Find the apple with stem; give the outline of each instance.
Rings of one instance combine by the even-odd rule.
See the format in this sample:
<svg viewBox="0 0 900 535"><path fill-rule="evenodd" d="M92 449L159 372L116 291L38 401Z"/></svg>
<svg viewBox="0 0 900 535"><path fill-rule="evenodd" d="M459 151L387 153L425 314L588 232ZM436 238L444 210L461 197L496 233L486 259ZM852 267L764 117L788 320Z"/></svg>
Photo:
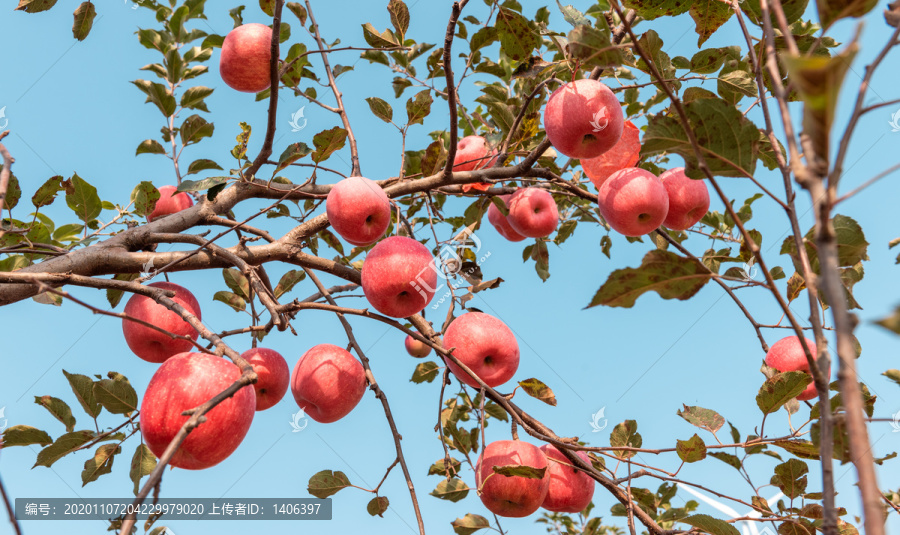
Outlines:
<svg viewBox="0 0 900 535"><path fill-rule="evenodd" d="M549 466L548 470L550 479L549 489L541 507L553 512L577 513L585 509L592 499L595 488L595 481L586 473L575 468L570 460L563 455L556 447L550 444L544 444L539 448L549 461ZM586 453L579 451L575 454L590 465L590 460Z"/></svg>
<svg viewBox="0 0 900 535"><path fill-rule="evenodd" d="M518 242L527 238L514 230L508 220L508 216L503 214L493 201L490 203L487 214L488 220L494 227L500 235L509 241L514 242ZM505 195L496 197L509 210L509 200L512 195Z"/></svg>
<svg viewBox="0 0 900 535"><path fill-rule="evenodd" d="M219 67L220 75L223 81L231 88L241 92L257 93L270 87L270 73L272 30L268 26L257 23L247 23L233 29L226 36L222 44Z"/></svg>
<svg viewBox="0 0 900 535"><path fill-rule="evenodd" d="M765 363L779 372L798 371L809 373L810 367L801 343L798 336L789 336L778 341L771 346L765 357ZM818 396L814 382L812 382L806 388L796 399L803 401L812 399ZM816 344L808 338L804 338L814 360L817 360L817 351Z"/></svg>
<svg viewBox="0 0 900 535"><path fill-rule="evenodd" d="M348 415L362 399L366 386L366 377L364 369L360 362L347 351L340 347L330 344L319 344L307 350L294 367L290 384L292 393L298 405L315 421L321 423L332 423Z"/></svg>
<svg viewBox="0 0 900 535"><path fill-rule="evenodd" d="M452 355L476 374L490 387L496 387L510 380L517 370L520 358L519 347L515 336L506 324L496 317L480 312L469 312L457 318L447 327L442 346L452 351ZM476 389L481 387L477 381L453 362L446 358L447 365L452 373L462 382Z"/></svg>
<svg viewBox="0 0 900 535"><path fill-rule="evenodd" d="M624 122L624 118L620 103L613 92L604 84L598 81L589 79L581 79L566 84L555 91L549 98L544 111L544 127L548 138L556 150L568 157L578 159L595 158L614 147L622 136Z"/></svg>
<svg viewBox="0 0 900 535"><path fill-rule="evenodd" d="M476 135L464 136L458 143L454 160L453 171L469 171L491 167L496 161L497 151L490 148L484 137Z"/></svg>
<svg viewBox="0 0 900 535"><path fill-rule="evenodd" d="M550 484L550 474L547 458L538 447L520 440L502 440L492 442L485 447L476 465L476 481L482 502L488 510L500 516L509 517L525 517L535 512L545 500ZM519 475L507 476L494 472L494 467L511 467L514 466L530 468L534 471L545 470L542 477L527 477Z"/></svg>
<svg viewBox="0 0 900 535"><path fill-rule="evenodd" d="M427 356L431 353L431 346L407 334L407 336L404 343L406 350L410 356L417 358L423 358Z"/></svg>
<svg viewBox="0 0 900 535"><path fill-rule="evenodd" d="M710 197L705 181L692 179L686 176L684 167L678 167L664 172L658 177L667 191L669 203L668 213L663 224L668 228L681 231L691 227L702 219L708 211L710 206Z"/></svg>
<svg viewBox="0 0 900 535"><path fill-rule="evenodd" d="M382 314L397 318L407 317L422 311L432 299L437 288L437 271L432 254L423 244L411 238L400 236L392 236L381 241L368 252L362 267L361 282L364 294L371 305Z"/></svg>
<svg viewBox="0 0 900 535"><path fill-rule="evenodd" d="M284 397L290 382L290 370L287 363L281 354L273 350L264 348L254 348L244 352L241 356L252 366L258 377L254 387L256 394L256 411L263 411L275 405Z"/></svg>
<svg viewBox="0 0 900 535"><path fill-rule="evenodd" d="M559 220L558 208L551 194L546 189L531 187L518 189L508 200L509 212L507 219L510 226L520 235L527 237L536 238L549 236L557 228Z"/></svg>
<svg viewBox="0 0 900 535"><path fill-rule="evenodd" d="M185 192L177 192L176 186L166 185L158 188L160 196L155 205L154 209L147 217L148 223L156 219L182 211L193 206L193 199Z"/></svg>
<svg viewBox="0 0 900 535"><path fill-rule="evenodd" d="M362 177L349 177L335 184L327 195L326 202L326 211L329 221L336 232L349 243L358 246L367 246L379 240L391 224L391 202L382 188L372 180Z"/></svg>
<svg viewBox="0 0 900 535"><path fill-rule="evenodd" d="M164 333L130 320L123 319L122 326L124 337L131 351L140 358L148 362L161 363L174 355L191 350L194 346L190 340L172 338ZM126 315L156 326L173 334L188 337L192 340L197 340L198 332L177 313L156 302L150 297L134 294L127 303L124 310ZM175 295L172 299L200 320L201 316L200 305L192 293L182 286L168 282L155 282L147 286L165 290L174 291Z"/></svg>
<svg viewBox="0 0 900 535"><path fill-rule="evenodd" d="M615 173L604 182L598 192L598 203L600 213L612 229L626 236L635 237L649 233L663 224L669 209L668 193L659 178L647 171L639 168L626 168Z"/></svg>
<svg viewBox="0 0 900 535"><path fill-rule="evenodd" d="M226 389L241 377L241 372L232 362L210 354L185 352L171 357L157 369L149 383L140 406L140 427L144 442L157 457L161 456L188 418L183 412L201 405ZM170 462L171 466L194 470L208 468L221 462L236 450L249 430L255 412L256 396L252 387L245 386L204 414L205 421L190 432Z"/></svg>

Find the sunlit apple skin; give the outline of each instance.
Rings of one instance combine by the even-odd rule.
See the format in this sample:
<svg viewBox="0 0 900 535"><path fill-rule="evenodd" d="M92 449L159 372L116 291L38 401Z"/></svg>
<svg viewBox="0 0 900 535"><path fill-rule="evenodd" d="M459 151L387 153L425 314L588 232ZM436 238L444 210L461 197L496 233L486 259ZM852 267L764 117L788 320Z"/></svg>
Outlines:
<svg viewBox="0 0 900 535"><path fill-rule="evenodd" d="M519 348L515 335L504 322L493 316L479 312L469 312L457 318L447 327L442 345L449 350L453 348L452 355L478 375L488 386L497 387L512 378L518 368L520 356ZM474 388L481 388L474 378L448 359L447 364L452 373L462 382Z"/></svg>
<svg viewBox="0 0 900 535"><path fill-rule="evenodd" d="M596 158L584 159L580 161L583 171L598 190L606 179L618 170L635 166L640 159L640 130L630 121L625 121L622 134L616 145Z"/></svg>
<svg viewBox="0 0 900 535"><path fill-rule="evenodd" d="M291 391L298 405L315 421L321 423L331 423L341 419L351 412L362 399L366 386L365 372L359 361L343 348L329 344L320 344L309 349L295 365L291 378Z"/></svg>
<svg viewBox="0 0 900 535"><path fill-rule="evenodd" d="M453 171L470 171L484 168L491 167L496 159L489 157L496 155L496 150L490 150L486 140L481 136L471 135L463 138L458 142L454 160Z"/></svg>
<svg viewBox="0 0 900 535"><path fill-rule="evenodd" d="M507 220L512 229L522 236L535 238L548 236L557 228L559 217L557 206L551 194L546 190L539 188L530 187L517 190L508 201L509 213Z"/></svg>
<svg viewBox="0 0 900 535"><path fill-rule="evenodd" d="M157 457L161 456L169 444L189 417L181 415L183 411L199 406L224 390L240 378L240 370L230 361L212 355L199 353L181 353L170 358L159 367L151 379L143 398L140 409L140 426L144 442ZM169 465L186 469L196 470L208 468L221 462L236 450L249 430L255 412L256 396L252 387L244 387L205 414L206 421L191 431L171 460Z"/></svg>
<svg viewBox="0 0 900 535"><path fill-rule="evenodd" d="M648 233L659 227L665 220L669 206L666 189L657 177L649 172L639 168L628 168L616 172L604 182L598 192L598 204L601 215L614 230L626 236L637 237Z"/></svg>
<svg viewBox="0 0 900 535"><path fill-rule="evenodd" d="M327 195L326 204L326 211L329 221L336 232L349 243L359 246L367 246L381 238L391 223L391 207L389 199L382 188L372 180L362 177L349 177L335 184Z"/></svg>
<svg viewBox="0 0 900 535"><path fill-rule="evenodd" d="M231 88L241 92L256 93L267 89L270 84L270 70L272 31L268 26L257 23L248 23L231 30L226 36L222 45L219 68L221 78Z"/></svg>
<svg viewBox="0 0 900 535"><path fill-rule="evenodd" d="M380 313L397 318L407 317L422 311L432 299L437 287L437 271L432 254L425 246L413 239L401 236L392 236L381 241L370 250L363 264L361 282L365 296L371 305Z"/></svg>
<svg viewBox="0 0 900 535"><path fill-rule="evenodd" d="M663 172L659 177L667 192L669 203L668 211L664 224L668 228L674 230L685 230L700 221L708 211L710 206L710 198L705 180L695 180L687 177L683 166Z"/></svg>
<svg viewBox="0 0 900 535"><path fill-rule="evenodd" d="M254 386L256 394L256 411L263 411L277 404L284 396L289 386L290 380L290 370L287 363L281 354L273 350L265 348L255 348L244 352L241 356L252 366L257 374L258 379Z"/></svg>
<svg viewBox="0 0 900 535"><path fill-rule="evenodd" d="M518 242L527 238L514 230L509 222L508 217L504 215L496 205L492 202L489 207L487 215L489 221L494 227L500 235L509 241L514 242ZM509 200L512 195L504 195L498 197L509 210Z"/></svg>
<svg viewBox="0 0 900 535"><path fill-rule="evenodd" d="M572 159L595 158L612 148L619 140L623 132L624 118L620 104L613 92L604 84L598 81L587 79L580 79L562 86L553 93L546 104L544 114L544 127L548 138L556 150Z"/></svg>
<svg viewBox="0 0 900 535"><path fill-rule="evenodd" d="M509 517L524 517L536 512L546 497L550 483L550 471L546 471L543 478L539 479L516 476L507 477L493 472L493 466L501 467L514 465L529 466L537 469L548 468L549 461L539 448L529 443L518 440L503 440L490 443L485 448L476 465L476 482L481 491L480 498L487 509L500 516Z"/></svg>
<svg viewBox="0 0 900 535"><path fill-rule="evenodd" d="M810 368L798 336L790 336L780 340L771 346L765 357L766 364L780 372L797 371L802 371L809 373ZM803 401L817 397L817 392L814 383L810 383L806 388L796 399ZM817 351L816 344L807 338L806 343L814 359L817 359Z"/></svg>
<svg viewBox="0 0 900 535"><path fill-rule="evenodd" d="M122 325L124 337L130 349L140 358L148 362L161 363L174 355L191 350L195 346L187 340L173 339L161 332L141 324L123 318ZM194 340L198 338L198 332L175 312L170 310L148 297L134 293L127 303L124 310L126 315L142 320L174 334L187 336ZM176 292L173 300L201 320L200 305L192 293L182 286L168 282L155 282L148 286Z"/></svg>
<svg viewBox="0 0 900 535"><path fill-rule="evenodd" d="M595 488L595 481L587 474L572 467L572 462L568 459L554 446L550 444L544 444L539 448L548 459L550 480L548 492L541 506L545 509L554 512L577 513L583 510L591 502ZM590 460L586 453L580 451L575 454L590 465Z"/></svg>
<svg viewBox="0 0 900 535"><path fill-rule="evenodd" d="M146 217L149 222L164 216L173 214L193 206L193 200L187 193L183 192L176 193L177 188L175 186L168 185L158 188L160 196L156 203L153 211Z"/></svg>
<svg viewBox="0 0 900 535"><path fill-rule="evenodd" d="M431 353L431 347L427 344L414 338L410 335L407 335L404 343L406 350L410 356L417 358L423 358L427 356Z"/></svg>

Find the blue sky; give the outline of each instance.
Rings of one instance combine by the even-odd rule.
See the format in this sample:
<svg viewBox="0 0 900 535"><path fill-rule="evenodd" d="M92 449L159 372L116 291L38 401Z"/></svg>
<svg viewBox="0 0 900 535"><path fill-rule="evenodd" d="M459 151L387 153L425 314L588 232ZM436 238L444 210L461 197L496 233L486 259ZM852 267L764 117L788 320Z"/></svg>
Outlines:
<svg viewBox="0 0 900 535"><path fill-rule="evenodd" d="M516 380L537 376L553 388L560 403L554 408L520 395L515 400L562 436L578 436L592 445L607 445L611 426L626 419L637 419L645 446L668 447L698 431L674 414L684 404L716 409L746 435L761 421L754 397L763 379L757 370L763 356L753 330L727 296L712 283L688 302L661 300L654 294L641 297L633 309L583 308L612 270L636 265L652 244L630 244L614 234L611 261L599 251L604 229L583 224L562 248L550 246L551 278L544 284L521 258L522 244L508 244L487 224L478 234L489 257L482 268L487 279L500 276L506 281L497 289L478 294L473 305L504 320L518 336L522 357ZM0 45L6 51L0 101L12 132L4 142L17 161L14 168L25 194L17 213L23 217L29 196L48 176L77 173L96 186L103 199L124 204L137 181L150 180L157 186L175 182L170 161L157 155L133 156L139 141L158 136L162 116L129 81L149 75L137 69L158 57L138 44L134 31L155 24L150 12L119 1L102 4L91 35L81 44L71 37L71 3L37 15L8 11L0 20ZM313 423L294 434L289 423L297 408L290 395L270 410L257 414L247 439L232 457L205 472L166 471L162 486L164 497L305 497L308 477L323 469L343 470L354 484L373 488L394 458L393 442L379 402L368 391L359 406L343 420L327 425ZM28 300L2 309L5 379L0 396L9 424L30 424L59 436L63 427L33 401L33 396L54 395L72 404L81 429L87 425L60 370L86 374L124 373L141 393L157 366L136 358L126 347L118 320L93 315L69 302L57 309ZM429 533L451 533L449 522L467 513L488 514L474 494L456 504L427 496L441 478L425 475L429 465L444 455L434 430L439 382L417 385L408 381L417 362L403 351L403 335L380 324L352 318L353 329L392 405ZM888 417L900 410L900 390L879 374L897 366L898 338L871 324L897 305L895 256L886 245L900 233L895 206L900 189L890 176L840 206L838 211L858 219L870 244L865 281L856 286L863 353L858 363L860 376L878 397L877 416ZM331 63L356 66L338 79L358 141L364 175L375 180L397 175L401 136L371 114L363 98L381 96L401 112L406 98L394 102L389 70L360 61L356 52L333 53ZM85 453L31 471L38 448L10 448L0 455L0 473L12 497L130 497L128 465L137 440L130 440L111 473L82 488L79 482ZM334 495L334 520L310 524L268 523L257 527L318 533L360 530L375 534L415 532L415 519L403 479L397 469L381 490L392 502L384 518L371 518L364 509L371 495L351 488ZM217 89L207 100L216 135L185 153L186 161L212 157L225 167L241 120L254 126L250 155L261 145L267 104L229 89L217 76L218 50L198 83ZM895 164L900 133L890 131L891 106L865 117L847 159L843 192ZM327 42L340 37L343 45L365 46L359 24L390 25L384 2L316 2L316 15ZM319 343L345 344L344 331L334 316L310 310L294 321L299 334L273 333L262 344L283 353L291 367L308 348ZM242 326L245 319L211 297L225 287L217 271L177 273L169 279L191 289L202 303L204 323L216 331ZM312 145L313 134L340 124L337 117L309 104L305 107L306 129L290 132L289 118L305 101L282 94L274 154L295 141ZM864 67L888 36L878 8L868 16L860 54L849 73L836 125L844 125ZM756 202L751 226L760 230L769 263L789 269L789 260L776 254L789 225L775 203L764 198ZM684 467L678 476L748 499L750 490L736 472L715 460ZM414 39L440 43L445 32L449 2L409 1ZM697 50L692 21L686 16L639 25L658 30L670 55L690 56ZM890 55L873 83L868 103L895 99L897 58ZM407 148L425 148L429 132L446 128L445 104L438 100L424 126L411 127ZM760 323L776 323L781 315L771 296L743 289L740 294ZM251 525L174 521L168 524L177 534L244 533ZM840 504L856 515L859 511L853 467L835 465ZM900 435L883 423L870 427L876 457L900 450ZM199 29L224 35L233 26L225 5L211 2ZM757 486L767 481L777 460L758 455L747 463ZM721 179L729 195L740 202L755 192L747 180ZM704 47L731 45L739 29L734 19L710 38ZM543 533L533 518L502 520L503 528L516 533ZM596 510L610 523L625 524L607 513L614 500L599 487L595 495ZM100 307L108 307L103 292L72 288L73 294ZM789 429L783 410L767 420L766 432L784 434ZM104 529L99 521L66 525L68 534L97 533ZM900 481L897 463L879 468L881 487ZM62 524L26 522L26 534L56 533ZM592 433L591 416L603 407L610 424L604 432ZM677 457L640 456L640 460L675 471ZM813 225L806 194L798 193L803 229ZM491 423L486 432L489 441L509 438L509 428ZM327 162L344 173L351 169L346 149ZM779 192L780 177L761 168L757 178ZM482 2L471 2L464 12L484 20L488 11ZM244 12L244 22L266 22L253 2ZM285 13L294 37L312 46L292 15ZM59 201L46 212L69 223L70 216ZM551 26L565 32L569 27L552 6ZM464 83L461 98L468 103L478 95L476 86ZM710 245L696 236L686 243L698 255ZM834 37L846 41L854 23L841 22ZM316 291L307 280L291 296L302 298ZM807 317L805 296L792 305L797 316ZM533 14L542 3L523 0L524 13ZM240 352L250 346L247 337L230 340ZM238 214L251 214L262 203L247 202ZM271 220L273 235L287 230L282 220ZM818 468L811 465L810 488L818 488ZM788 333L770 330L765 333L770 344ZM898 515L891 515L890 529L899 532ZM100 424L115 425L120 421L105 415ZM275 278L289 267L270 268ZM640 482L655 490L658 480ZM345 301L365 307L362 298ZM11 529L0 520L0 534ZM574 2L584 11L591 3ZM306 177L295 170L294 182ZM711 209L723 209L716 198Z"/></svg>

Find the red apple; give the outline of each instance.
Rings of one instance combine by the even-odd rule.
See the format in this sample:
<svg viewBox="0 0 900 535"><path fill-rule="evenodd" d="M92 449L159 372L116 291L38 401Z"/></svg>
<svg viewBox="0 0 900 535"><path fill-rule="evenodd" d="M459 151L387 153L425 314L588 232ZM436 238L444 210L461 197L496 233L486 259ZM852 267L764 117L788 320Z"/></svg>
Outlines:
<svg viewBox="0 0 900 535"><path fill-rule="evenodd" d="M496 155L496 150L491 150L486 141L482 136L472 135L463 138L458 142L454 160L453 171L469 171L491 167L497 159L489 157Z"/></svg>
<svg viewBox="0 0 900 535"><path fill-rule="evenodd" d="M489 222L494 226L498 233L509 241L514 242L524 241L525 237L514 230L510 224L507 216L502 213L496 205L492 202L489 207L487 214ZM509 199L511 195L498 196L507 208L509 208Z"/></svg>
<svg viewBox="0 0 900 535"><path fill-rule="evenodd" d="M426 247L414 239L400 236L392 236L381 241L370 250L363 264L361 282L366 298L375 309L385 315L398 318L407 317L422 311L431 300L437 288L437 269L432 255Z"/></svg>
<svg viewBox="0 0 900 535"><path fill-rule="evenodd" d="M161 363L176 354L188 351L194 347L188 340L174 339L161 332L141 324L128 320L123 320L122 325L124 337L130 349L140 358L148 362ZM125 305L124 314L154 325L173 334L187 336L196 341L199 333L176 313L146 296L134 294ZM155 282L148 286L176 292L173 300L201 320L201 310L198 302L191 292L179 285L167 282Z"/></svg>
<svg viewBox="0 0 900 535"><path fill-rule="evenodd" d="M798 336L790 336L780 340L771 346L765 357L766 364L780 372L797 371L803 371L809 373L810 368ZM817 392L814 383L810 383L806 388L796 399L803 401L817 397ZM817 359L817 351L816 344L808 339L804 339L814 359Z"/></svg>
<svg viewBox="0 0 900 535"><path fill-rule="evenodd" d="M314 420L320 423L332 423L349 414L362 398L366 387L366 378L364 369L360 362L343 348L329 344L319 344L308 350L295 365L291 378L291 391L298 405Z"/></svg>
<svg viewBox="0 0 900 535"><path fill-rule="evenodd" d="M508 201L509 213L507 220L510 226L519 234L526 237L538 238L547 236L557 229L559 218L557 206L551 194L545 189L530 187L517 190Z"/></svg>
<svg viewBox="0 0 900 535"><path fill-rule="evenodd" d="M589 79L580 79L562 86L553 93L547 102L544 113L544 127L548 138L556 150L569 157L578 159L595 158L614 147L622 136L624 119L620 104L613 92L601 82Z"/></svg>
<svg viewBox="0 0 900 535"><path fill-rule="evenodd" d="M143 398L140 409L140 426L144 442L157 457L161 456L169 444L189 417L181 415L183 411L199 406L225 389L240 378L240 371L233 363L213 355L198 353L181 353L170 358L159 367L151 379ZM171 466L194 470L207 468L216 465L235 451L249 430L255 411L256 397L252 388L244 387L205 414L206 421L190 432L170 462Z"/></svg>
<svg viewBox="0 0 900 535"><path fill-rule="evenodd" d="M270 87L270 70L272 31L268 26L257 23L248 23L235 28L228 33L223 41L220 59L220 76L226 84L237 91L255 93L265 90Z"/></svg>
<svg viewBox="0 0 900 535"><path fill-rule="evenodd" d="M665 226L673 230L685 230L700 221L708 211L710 206L710 198L705 181L692 179L686 176L683 166L663 172L659 177L668 194L669 206L668 212L664 222Z"/></svg>
<svg viewBox="0 0 900 535"><path fill-rule="evenodd" d="M265 410L277 404L284 396L288 388L290 380L290 370L283 356L274 350L263 348L253 348L240 355L251 365L258 376L258 380L254 385L256 396L256 411Z"/></svg>
<svg viewBox="0 0 900 535"><path fill-rule="evenodd" d="M167 185L159 188L160 197L156 202L154 210L147 217L148 222L184 210L193 206L193 200L187 193L183 192L176 193L176 186Z"/></svg>
<svg viewBox="0 0 900 535"><path fill-rule="evenodd" d="M495 514L506 517L525 517L535 512L541 505L547 495L550 482L550 471L546 470L543 477L539 479L520 476L505 476L493 472L493 467L516 466L524 466L540 469L549 469L547 458L539 448L529 443L518 440L503 440L490 443L484 449L476 465L476 484L481 491L480 498L486 508Z"/></svg>
<svg viewBox="0 0 900 535"><path fill-rule="evenodd" d="M554 512L577 513L585 509L592 499L595 487L595 481L588 474L574 468L571 461L567 458L554 446L550 444L545 444L539 448L548 459L550 480L548 492L541 506L545 509ZM579 451L575 454L590 465L590 460L586 453Z"/></svg>
<svg viewBox="0 0 900 535"><path fill-rule="evenodd" d="M617 144L608 151L595 158L581 160L581 164L585 174L598 190L604 181L615 172L625 168L634 167L640 159L640 130L630 121L625 121L623 129L623 133Z"/></svg>
<svg viewBox="0 0 900 535"><path fill-rule="evenodd" d="M423 358L429 355L431 351L431 346L407 334L404 345L409 355L418 358Z"/></svg>
<svg viewBox="0 0 900 535"><path fill-rule="evenodd" d="M639 168L628 168L616 172L603 183L598 192L598 201L600 213L612 228L623 235L635 237L649 233L662 225L668 212L669 203L666 189L657 177L651 173Z"/></svg>
<svg viewBox="0 0 900 535"><path fill-rule="evenodd" d="M335 184L327 195L326 204L326 211L329 221L336 232L353 245L367 246L381 238L391 223L391 204L383 189L370 179L359 177L349 177Z"/></svg>
<svg viewBox="0 0 900 535"><path fill-rule="evenodd" d="M506 324L496 317L480 312L469 312L457 318L447 327L442 345L449 350L453 349L452 354L483 380L488 386L497 387L512 378L518 367L520 355L516 337ZM447 359L447 364L452 373L462 382L474 388L481 388L476 380L454 363Z"/></svg>

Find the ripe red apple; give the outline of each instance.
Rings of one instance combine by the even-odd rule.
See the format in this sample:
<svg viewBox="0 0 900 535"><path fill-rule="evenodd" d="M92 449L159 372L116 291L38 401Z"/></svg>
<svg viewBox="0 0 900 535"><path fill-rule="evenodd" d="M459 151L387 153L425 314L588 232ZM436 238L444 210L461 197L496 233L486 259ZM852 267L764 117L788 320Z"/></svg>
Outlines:
<svg viewBox="0 0 900 535"><path fill-rule="evenodd" d="M418 358L423 358L429 355L431 351L431 347L427 344L407 334L404 345L409 355Z"/></svg>
<svg viewBox="0 0 900 535"><path fill-rule="evenodd" d="M194 347L189 341L171 338L163 333L141 324L128 320L123 320L122 325L124 337L130 349L140 358L148 362L161 363L176 354L188 351ZM199 333L176 313L146 296L134 294L125 305L124 314L154 325L176 335L188 336L196 341ZM148 286L177 292L172 300L181 305L199 319L201 319L201 310L198 302L191 292L179 285L167 282L155 282Z"/></svg>
<svg viewBox="0 0 900 535"><path fill-rule="evenodd" d="M193 200L186 192L176 192L177 187L169 185L158 188L161 197L156 202L154 210L147 217L148 222L184 210L193 206Z"/></svg>
<svg viewBox="0 0 900 535"><path fill-rule="evenodd" d="M615 172L625 168L634 167L640 159L640 130L630 121L625 121L621 138L610 150L595 158L584 159L580 162L585 174L598 190L604 181Z"/></svg>
<svg viewBox="0 0 900 535"><path fill-rule="evenodd" d="M581 79L567 84L556 90L549 99L544 110L544 127L548 138L556 150L571 158L595 158L614 147L622 136L624 119L620 104L613 92L601 82L589 79Z"/></svg>
<svg viewBox="0 0 900 535"><path fill-rule="evenodd" d="M517 190L508 201L509 213L507 220L510 226L519 234L526 237L538 238L547 236L557 229L559 218L557 206L551 194L545 189L530 187Z"/></svg>
<svg viewBox="0 0 900 535"><path fill-rule="evenodd" d="M268 26L257 23L248 23L235 28L228 33L223 41L220 59L220 75L224 82L233 89L243 92L257 93L268 88L270 84L270 70L272 31Z"/></svg>
<svg viewBox="0 0 900 535"><path fill-rule="evenodd" d="M182 416L183 411L196 407L218 394L240 378L240 370L231 362L213 355L198 353L181 353L170 358L159 367L151 379L143 398L140 409L140 426L144 442L157 457L161 456L189 416ZM216 465L235 451L242 441L250 427L255 411L256 397L252 388L244 387L205 414L206 421L189 433L179 449L171 459L170 465L191 470L203 469Z"/></svg>
<svg viewBox="0 0 900 535"><path fill-rule="evenodd" d="M488 386L497 387L512 378L518 368L519 360L519 348L515 336L506 324L496 317L480 312L469 312L455 319L446 329L443 344L446 349L453 349L452 354L482 379ZM462 382L474 388L481 388L476 380L454 363L447 359L447 364L452 373Z"/></svg>
<svg viewBox="0 0 900 535"><path fill-rule="evenodd" d="M487 214L489 222L494 226L498 233L509 241L514 242L524 241L525 237L514 230L509 222L508 217L504 215L493 202L489 206ZM511 195L498 196L507 208L509 208L509 199Z"/></svg>
<svg viewBox="0 0 900 535"><path fill-rule="evenodd" d="M525 517L535 512L541 505L547 495L550 482L550 470L545 471L543 478L539 479L520 476L505 476L493 472L493 467L514 466L526 466L538 469L548 468L548 460L539 448L529 443L518 440L503 440L490 443L485 448L476 465L476 484L481 491L480 498L487 509L498 515L506 517Z"/></svg>
<svg viewBox="0 0 900 535"><path fill-rule="evenodd" d="M583 510L591 502L595 487L595 481L588 474L573 467L572 462L568 459L554 446L550 444L545 444L539 448L548 459L550 480L548 492L541 506L545 509L554 512L577 513ZM590 460L586 453L579 451L575 454L590 465Z"/></svg>
<svg viewBox="0 0 900 535"><path fill-rule="evenodd" d="M370 250L363 264L361 281L364 293L370 304L378 311L385 315L398 318L412 315L422 311L432 299L437 288L437 269L432 255L426 247L414 239L400 236L392 236L381 241Z"/></svg>
<svg viewBox="0 0 900 535"><path fill-rule="evenodd" d="M700 221L708 211L710 206L710 199L705 180L695 180L686 176L683 166L663 172L659 177L668 194L669 206L668 212L664 222L665 226L673 230L685 230Z"/></svg>
<svg viewBox="0 0 900 535"><path fill-rule="evenodd" d="M600 213L612 228L623 235L635 237L646 234L661 226L668 212L669 204L666 189L657 177L651 173L639 168L627 168L616 172L603 183L598 192L598 201Z"/></svg>
<svg viewBox="0 0 900 535"><path fill-rule="evenodd" d="M495 162L496 158L490 158L490 156L496 155L496 150L491 150L483 136L471 135L463 138L458 142L454 160L453 171L469 171L491 167Z"/></svg>
<svg viewBox="0 0 900 535"><path fill-rule="evenodd" d="M288 388L290 380L290 370L287 363L281 354L273 350L264 348L253 348L240 355L251 365L258 376L258 380L254 385L256 396L256 411L265 410L277 404L284 396Z"/></svg>
<svg viewBox="0 0 900 535"><path fill-rule="evenodd" d="M391 223L391 207L389 199L382 188L372 180L361 177L349 177L335 184L327 195L326 204L326 212L330 223L338 234L353 245L367 246L381 238Z"/></svg>
<svg viewBox="0 0 900 535"><path fill-rule="evenodd" d="M766 364L780 372L797 371L803 371L809 373L810 368L798 336L790 336L780 340L771 346L765 357ZM817 397L817 392L814 383L810 383L806 388L796 399L803 401ZM817 359L817 351L816 344L808 339L804 339L814 359Z"/></svg>
<svg viewBox="0 0 900 535"><path fill-rule="evenodd" d="M349 414L362 398L366 387L366 378L364 369L360 362L343 348L329 344L319 344L308 350L295 365L291 378L291 391L298 405L314 420L320 423L332 423Z"/></svg>

